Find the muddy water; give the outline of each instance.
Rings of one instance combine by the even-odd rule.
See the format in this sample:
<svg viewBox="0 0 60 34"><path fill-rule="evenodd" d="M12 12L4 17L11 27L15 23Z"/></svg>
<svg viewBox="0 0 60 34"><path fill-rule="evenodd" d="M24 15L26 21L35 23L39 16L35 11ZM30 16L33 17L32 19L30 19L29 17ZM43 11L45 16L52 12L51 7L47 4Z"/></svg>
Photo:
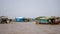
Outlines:
<svg viewBox="0 0 60 34"><path fill-rule="evenodd" d="M15 22L12 24L0 24L0 34L60 34L60 25L48 25L40 24L38 25L33 22Z"/></svg>

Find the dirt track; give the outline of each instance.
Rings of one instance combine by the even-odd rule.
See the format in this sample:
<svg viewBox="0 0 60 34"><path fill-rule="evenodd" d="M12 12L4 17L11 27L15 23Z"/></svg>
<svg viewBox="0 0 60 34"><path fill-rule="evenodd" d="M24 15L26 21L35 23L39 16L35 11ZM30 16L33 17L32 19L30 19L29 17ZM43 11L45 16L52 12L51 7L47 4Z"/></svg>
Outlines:
<svg viewBox="0 0 60 34"><path fill-rule="evenodd" d="M33 22L15 22L12 24L0 24L0 34L60 34L60 25L47 25L41 24L37 25Z"/></svg>

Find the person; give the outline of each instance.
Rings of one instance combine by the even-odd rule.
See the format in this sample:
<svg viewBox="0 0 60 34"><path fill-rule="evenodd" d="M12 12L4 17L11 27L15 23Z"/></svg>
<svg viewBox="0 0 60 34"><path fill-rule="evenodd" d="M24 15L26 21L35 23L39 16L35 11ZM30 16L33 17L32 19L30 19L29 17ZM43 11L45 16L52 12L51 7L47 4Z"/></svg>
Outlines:
<svg viewBox="0 0 60 34"><path fill-rule="evenodd" d="M51 16L51 18L50 19L52 24L55 24L56 17L55 16Z"/></svg>

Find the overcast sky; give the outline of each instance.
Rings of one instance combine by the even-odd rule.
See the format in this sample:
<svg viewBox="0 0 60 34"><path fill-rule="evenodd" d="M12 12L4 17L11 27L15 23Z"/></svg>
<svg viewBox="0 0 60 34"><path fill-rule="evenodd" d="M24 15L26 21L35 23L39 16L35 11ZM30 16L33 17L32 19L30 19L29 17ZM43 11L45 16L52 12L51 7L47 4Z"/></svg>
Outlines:
<svg viewBox="0 0 60 34"><path fill-rule="evenodd" d="M44 16L60 16L60 0L0 0L0 16L4 15L4 16L17 17L23 16L26 17L31 17Z"/></svg>

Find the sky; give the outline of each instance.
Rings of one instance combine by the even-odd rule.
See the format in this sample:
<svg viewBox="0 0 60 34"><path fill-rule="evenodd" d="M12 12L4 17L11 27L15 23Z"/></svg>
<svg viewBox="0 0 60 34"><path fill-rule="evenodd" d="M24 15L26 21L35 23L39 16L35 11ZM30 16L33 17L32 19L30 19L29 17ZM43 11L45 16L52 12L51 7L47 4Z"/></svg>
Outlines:
<svg viewBox="0 0 60 34"><path fill-rule="evenodd" d="M20 17L21 16L26 17L30 17L34 18L32 17L45 16L60 16L60 0L0 0L0 16L4 16L15 17Z"/></svg>

